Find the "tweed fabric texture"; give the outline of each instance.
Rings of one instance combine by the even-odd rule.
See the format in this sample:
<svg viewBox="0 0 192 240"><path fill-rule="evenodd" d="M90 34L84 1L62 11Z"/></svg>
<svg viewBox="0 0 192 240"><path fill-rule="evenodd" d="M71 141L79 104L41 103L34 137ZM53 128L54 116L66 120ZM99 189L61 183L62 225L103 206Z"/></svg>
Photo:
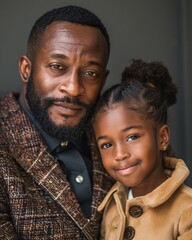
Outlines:
<svg viewBox="0 0 192 240"><path fill-rule="evenodd" d="M89 142L92 151L93 167L93 186L92 209L91 219L87 219L81 209L61 168L56 160L49 152L41 136L29 119L21 109L17 101L18 95L9 92L0 103L0 197L0 239L17 239L21 240L33 239L35 240L54 239L97 239L100 225L101 214L97 212L97 208L112 185L113 181L104 170L94 143ZM88 138L93 139L90 129Z"/></svg>

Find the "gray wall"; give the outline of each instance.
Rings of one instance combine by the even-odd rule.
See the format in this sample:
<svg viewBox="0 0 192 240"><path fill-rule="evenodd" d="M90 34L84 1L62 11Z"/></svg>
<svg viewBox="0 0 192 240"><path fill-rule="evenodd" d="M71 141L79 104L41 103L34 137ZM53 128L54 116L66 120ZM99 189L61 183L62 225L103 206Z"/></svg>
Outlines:
<svg viewBox="0 0 192 240"><path fill-rule="evenodd" d="M0 98L9 90L19 91L21 85L21 81L18 72L18 58L26 51L26 43L29 32L35 20L42 14L48 10L69 4L76 4L87 8L93 11L102 19L106 26L111 37L111 54L108 66L110 73L106 86L107 87L119 81L123 69L131 58L142 58L146 60L159 60L164 62L168 67L172 76L179 87L178 101L176 105L170 110L169 121L171 127L172 141L173 148L178 155L185 160L192 171L192 164L189 157L192 156L192 148L190 147L192 138L192 128L190 124L192 121L192 114L190 105L192 98L189 93L191 86L192 68L190 68L192 61L192 50L191 46L192 34L192 4L190 0L99 0L95 1L91 0L62 0L35 0L31 1L23 0L1 0L0 14ZM192 186L192 175L188 179L188 183Z"/></svg>

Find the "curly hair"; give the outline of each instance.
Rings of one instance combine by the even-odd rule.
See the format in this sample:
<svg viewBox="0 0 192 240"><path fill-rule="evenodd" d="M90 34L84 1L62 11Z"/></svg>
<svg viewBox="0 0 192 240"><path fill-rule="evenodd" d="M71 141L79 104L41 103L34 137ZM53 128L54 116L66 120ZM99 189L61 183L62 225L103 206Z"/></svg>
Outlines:
<svg viewBox="0 0 192 240"><path fill-rule="evenodd" d="M121 83L115 85L111 87L102 94L96 106L94 115L92 119L94 123L97 112L103 112L113 108L117 104L121 102L125 103L127 109L130 109L138 112L145 119L151 119L158 125L162 125L167 123L167 118L168 107L176 103L177 99L176 97L177 93L177 86L174 84L167 68L163 63L157 61L151 62L146 62L140 59L133 59L131 65L126 67L122 73ZM176 155L172 148L170 144L167 149L164 153L165 155L175 157Z"/></svg>
<svg viewBox="0 0 192 240"><path fill-rule="evenodd" d="M150 62L146 62L141 59L133 59L131 65L126 67L122 73L121 84L117 84L113 86L103 93L101 97L96 106L95 114L99 111L104 111L108 109L113 107L113 105L119 102L125 102L127 108L137 111L142 114L146 118L150 118L159 124L163 124L167 123L167 115L168 107L176 103L177 88L175 84L174 84L167 68L163 63L156 61Z"/></svg>
<svg viewBox="0 0 192 240"><path fill-rule="evenodd" d="M43 15L36 21L31 30L28 40L27 49L27 53L28 57L31 57L34 51L34 50L38 43L41 36L45 30L47 26L56 21L62 21L84 25L85 25L97 28L101 31L105 38L107 43L108 52L108 56L109 56L110 50L110 39L107 31L104 25L101 21L95 14L84 8L76 6L72 6L70 5L68 6L67 6L51 10Z"/></svg>

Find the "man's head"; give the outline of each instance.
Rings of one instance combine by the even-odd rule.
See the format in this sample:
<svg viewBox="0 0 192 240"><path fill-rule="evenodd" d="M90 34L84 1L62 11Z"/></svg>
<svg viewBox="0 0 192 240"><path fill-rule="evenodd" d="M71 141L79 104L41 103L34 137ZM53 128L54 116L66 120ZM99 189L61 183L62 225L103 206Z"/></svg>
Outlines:
<svg viewBox="0 0 192 240"><path fill-rule="evenodd" d="M101 21L95 14L84 8L76 6L66 6L60 8L54 9L46 13L39 18L35 23L30 33L28 40L27 54L29 58L31 58L37 49L41 37L46 28L53 22L59 21L64 22L75 23L92 27L98 28L102 33L106 40L107 44L108 51L108 55L109 57L110 49L110 41L108 33L105 27Z"/></svg>
<svg viewBox="0 0 192 240"><path fill-rule="evenodd" d="M37 20L33 28L29 37L28 44L27 56L22 56L20 60L20 73L23 80L23 89L21 93L22 98L44 130L50 134L59 138L64 138L75 137L81 133L91 115L92 110L99 96L106 79L108 72L106 68L109 55L110 44L108 35L105 28L101 22L94 14L83 8L73 6L69 6L50 11Z"/></svg>

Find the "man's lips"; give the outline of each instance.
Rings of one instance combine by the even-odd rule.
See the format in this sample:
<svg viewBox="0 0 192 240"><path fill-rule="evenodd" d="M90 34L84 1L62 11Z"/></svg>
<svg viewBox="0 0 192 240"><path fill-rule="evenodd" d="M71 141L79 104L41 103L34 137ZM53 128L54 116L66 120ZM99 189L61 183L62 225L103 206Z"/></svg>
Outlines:
<svg viewBox="0 0 192 240"><path fill-rule="evenodd" d="M82 110L83 107L79 105L73 103L61 102L54 102L52 106L55 106L59 112L61 112L63 114L69 115L73 115L78 112Z"/></svg>

